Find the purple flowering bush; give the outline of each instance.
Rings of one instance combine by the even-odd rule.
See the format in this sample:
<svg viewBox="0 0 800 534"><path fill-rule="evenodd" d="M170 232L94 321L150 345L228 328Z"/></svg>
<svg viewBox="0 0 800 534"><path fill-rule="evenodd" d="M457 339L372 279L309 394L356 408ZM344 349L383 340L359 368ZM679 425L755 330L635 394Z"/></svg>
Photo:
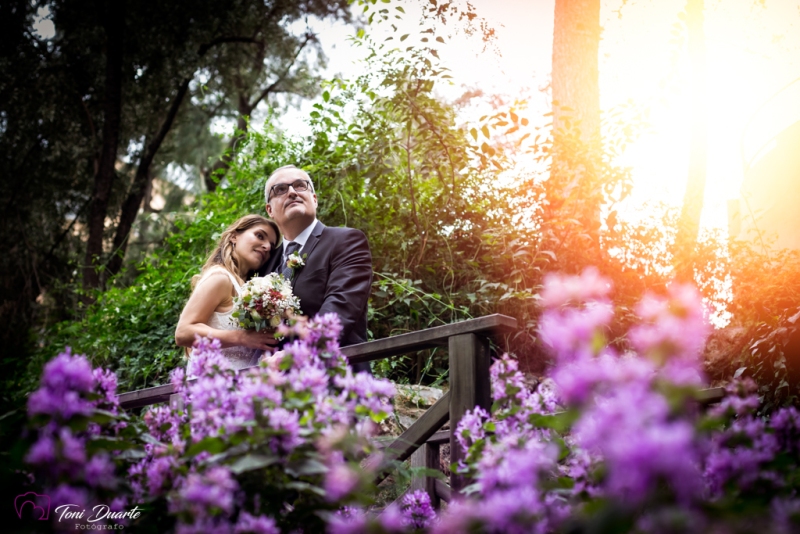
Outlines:
<svg viewBox="0 0 800 534"><path fill-rule="evenodd" d="M340 326L337 316L331 314L280 328L288 341L279 367L262 366L237 373L229 367L216 340L198 339L187 368L174 371L171 379L186 409L156 406L137 419L121 413L116 401L114 374L92 369L85 357L64 353L46 366L41 387L29 399L29 413L38 431L24 461L36 470L36 483L47 490L56 502L61 496L80 505L92 505L115 496L117 508L137 504L145 513L137 525L158 531L247 533L316 532L325 530L325 519L352 501L364 501L373 486L374 473L358 465L373 450L369 440L382 420L392 412L393 384L364 374L354 374L340 351L337 340Z"/></svg>
<svg viewBox="0 0 800 534"><path fill-rule="evenodd" d="M30 445L23 459L34 477L45 482L41 488L53 501L85 506L90 503L90 499L107 504L112 511L120 511L126 503L120 485L120 457L128 457L133 444L131 440L133 429L128 425L129 418L120 411L116 396L116 376L107 370L93 369L85 357L72 354L68 349L45 365L40 387L28 398L28 414L32 431L28 437Z"/></svg>
<svg viewBox="0 0 800 534"><path fill-rule="evenodd" d="M461 498L450 503L440 516L426 515L424 524L412 524L403 508L393 508L371 519L353 508L338 515L328 529L333 534L357 532L506 533L589 532L738 532L787 533L800 531L800 414L793 408L781 409L766 420L755 415L759 403L753 383L740 381L731 385L723 402L707 409L700 407L698 393L706 385L700 355L709 329L699 294L690 286L672 284L665 295L647 295L635 309L641 321L629 330L624 342L611 343L607 338L614 312L609 296L611 285L593 268L578 276L547 276L541 297L545 310L540 320L540 339L551 349L554 366L535 390L528 389L514 359L504 355L491 366L492 412L477 408L465 415L455 431L466 458L453 469L472 480Z"/></svg>
<svg viewBox="0 0 800 534"><path fill-rule="evenodd" d="M354 375L337 347L338 321L332 315L281 329L293 341L285 346L286 356L277 368L262 367L237 373L229 368L215 341L199 340L187 369L171 376L186 409L152 408L139 420L121 413L116 402L114 374L92 368L85 359L65 352L46 366L40 389L28 399L34 437L24 459L51 497L83 503L114 497L116 509L136 503L148 510L147 523L157 531L255 533L293 532L366 533L732 532L787 533L800 531L800 412L785 407L766 418L758 415L759 399L752 381L735 380L721 403L704 409L698 399L706 384L700 355L709 329L699 294L689 286L674 284L662 295L647 295L635 309L640 319L622 339L608 340L614 313L609 284L595 269L576 277L548 276L541 296L545 309L540 321L540 339L550 348L554 361L548 376L533 390L527 385L514 359L504 354L491 367L492 408L469 411L454 431L465 458L451 468L472 481L462 494L437 515L426 492L413 492L379 513L369 512L376 469L384 468L380 461L361 461L373 450L369 441L377 423L391 412L392 384L362 374Z"/></svg>

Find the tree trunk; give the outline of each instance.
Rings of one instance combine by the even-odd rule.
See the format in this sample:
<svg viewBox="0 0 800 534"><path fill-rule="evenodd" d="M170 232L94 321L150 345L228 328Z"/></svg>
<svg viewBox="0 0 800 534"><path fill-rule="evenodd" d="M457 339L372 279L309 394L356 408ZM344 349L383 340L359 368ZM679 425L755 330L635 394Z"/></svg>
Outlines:
<svg viewBox="0 0 800 534"><path fill-rule="evenodd" d="M98 288L102 279L95 268L103 253L103 239L110 195L116 174L115 170L120 134L122 98L122 70L124 35L124 19L125 15L124 0L120 0L107 3L105 30L107 42L105 92L102 154L98 171L95 175L88 225L89 233L83 270L83 283L85 289Z"/></svg>
<svg viewBox="0 0 800 534"><path fill-rule="evenodd" d="M601 208L603 200L602 175L598 170L598 149L600 142L600 112L598 55L601 32L600 23L600 0L556 0L555 7L551 82L553 122L553 139L550 174L547 184L547 199L545 217L550 222L553 244L561 255L582 251L574 260L579 263L601 261L603 254L600 246Z"/></svg>
<svg viewBox="0 0 800 534"><path fill-rule="evenodd" d="M691 114L690 148L687 183L674 246L674 262L676 277L680 280L689 281L693 280L694 252L698 237L705 190L707 159L707 135L705 65L704 0L688 0L686 5L688 42L692 69L691 74Z"/></svg>
<svg viewBox="0 0 800 534"><path fill-rule="evenodd" d="M143 199L152 179L150 168L154 158L171 127L188 90L191 78L186 78L178 89L165 119L155 137L146 146L127 197L123 204L113 243L113 252L107 266L107 272L109 277L118 273L121 268L129 240L129 236Z"/></svg>
<svg viewBox="0 0 800 534"><path fill-rule="evenodd" d="M600 0L556 0L555 9L551 84L553 108L553 129L557 132L578 122L582 141L589 142L596 140L600 133L600 112L598 55L601 31L600 24Z"/></svg>

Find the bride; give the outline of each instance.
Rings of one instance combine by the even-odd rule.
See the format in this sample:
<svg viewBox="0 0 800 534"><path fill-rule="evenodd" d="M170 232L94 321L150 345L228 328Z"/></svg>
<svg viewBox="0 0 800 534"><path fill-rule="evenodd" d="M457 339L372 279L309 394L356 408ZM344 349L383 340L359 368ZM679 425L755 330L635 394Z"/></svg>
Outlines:
<svg viewBox="0 0 800 534"><path fill-rule="evenodd" d="M279 232L275 223L259 215L248 215L239 219L223 232L216 247L204 264L201 273L192 278L193 291L180 316L175 333L176 344L183 347L191 347L197 336L216 338L221 342L222 352L235 369L256 365L260 351L270 351L277 343L273 334L242 329L232 323L233 297L239 294L241 286L247 277L266 263L278 242Z"/></svg>

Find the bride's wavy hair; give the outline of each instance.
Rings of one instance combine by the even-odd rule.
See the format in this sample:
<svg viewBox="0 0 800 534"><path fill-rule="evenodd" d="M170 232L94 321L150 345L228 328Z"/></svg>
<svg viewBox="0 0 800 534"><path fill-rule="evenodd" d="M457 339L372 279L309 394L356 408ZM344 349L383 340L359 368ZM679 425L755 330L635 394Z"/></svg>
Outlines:
<svg viewBox="0 0 800 534"><path fill-rule="evenodd" d="M240 284L244 282L239 275L239 264L234 254L235 248L235 244L230 240L234 235L238 235L255 226L260 224L269 226L275 231L276 237L276 242L272 243L271 252L275 250L278 242L280 241L280 233L276 223L260 215L251 214L242 217L229 226L221 235L217 245L205 262L201 270L201 274L192 277L192 287L194 287L200 279L205 271L214 266L221 266L234 275Z"/></svg>

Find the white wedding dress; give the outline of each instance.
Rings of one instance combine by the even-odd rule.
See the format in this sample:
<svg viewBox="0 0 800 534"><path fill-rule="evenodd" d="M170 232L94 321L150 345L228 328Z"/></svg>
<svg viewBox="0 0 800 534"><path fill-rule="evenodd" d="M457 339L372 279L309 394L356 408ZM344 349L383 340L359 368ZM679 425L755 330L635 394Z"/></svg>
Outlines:
<svg viewBox="0 0 800 534"><path fill-rule="evenodd" d="M230 363L233 369L240 369L258 364L258 356L259 350L241 346L234 346L232 347L222 348L221 352ZM230 311L224 312L214 312L208 324L211 328L223 330L236 330L240 328L233 323L231 316L233 312L233 307ZM232 274L222 267L212 267L205 272L197 285L197 290L210 274L218 272L223 272L229 277L237 294L241 295L241 287Z"/></svg>

